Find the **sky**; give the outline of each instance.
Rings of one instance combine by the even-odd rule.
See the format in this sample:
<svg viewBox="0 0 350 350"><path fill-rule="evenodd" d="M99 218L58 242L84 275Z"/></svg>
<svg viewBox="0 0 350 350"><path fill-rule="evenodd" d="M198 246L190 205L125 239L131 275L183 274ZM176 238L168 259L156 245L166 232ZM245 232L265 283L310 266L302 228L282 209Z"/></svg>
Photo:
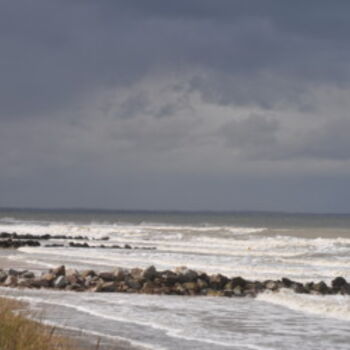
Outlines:
<svg viewBox="0 0 350 350"><path fill-rule="evenodd" d="M350 0L176 0L2 0L0 4L0 207L91 208L166 210L248 210L310 212L350 212Z"/></svg>

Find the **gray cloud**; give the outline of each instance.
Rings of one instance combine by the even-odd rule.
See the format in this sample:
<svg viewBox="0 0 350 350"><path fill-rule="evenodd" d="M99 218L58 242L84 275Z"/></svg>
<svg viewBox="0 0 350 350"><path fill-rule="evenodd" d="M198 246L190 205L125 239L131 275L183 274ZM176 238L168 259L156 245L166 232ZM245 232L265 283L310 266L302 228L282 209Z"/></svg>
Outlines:
<svg viewBox="0 0 350 350"><path fill-rule="evenodd" d="M276 133L279 128L278 122L275 120L269 120L261 116L253 115L243 120L231 121L224 125L221 132L228 146L248 154L252 153L256 156L262 152L266 153L266 149L270 149L277 144Z"/></svg>
<svg viewBox="0 0 350 350"><path fill-rule="evenodd" d="M3 0L0 6L0 168L0 205L91 206L205 209L264 209L264 187L268 188L272 202L267 209L350 210L346 200L348 192L339 190L345 187L350 170L349 116L350 48L348 39L350 2L341 0L335 2L316 0L290 2L277 0L254 1L208 0L166 1L72 0L55 1L33 0ZM338 204L332 188L343 198ZM312 182L318 178L319 187Z"/></svg>
<svg viewBox="0 0 350 350"><path fill-rule="evenodd" d="M329 121L315 127L315 128L305 135L304 139L298 144L294 145L294 149L290 150L290 156L299 157L323 159L344 160L350 160L350 140L349 136L350 126L350 119L341 118L337 118ZM288 154L284 155L288 157Z"/></svg>
<svg viewBox="0 0 350 350"><path fill-rule="evenodd" d="M168 70L176 72L196 69L205 73L205 83L193 85L196 89L208 91L208 86L213 86L210 96L219 102L257 103L270 108L280 100L293 99L314 83L349 84L349 50L346 33L350 30L346 15L350 4L341 0L335 8L326 1L294 2L293 6L276 1L266 1L263 6L257 2L231 1L221 1L220 5L211 1L189 1L171 5L156 1L147 1L147 6L141 1L82 1L48 2L40 0L24 2L7 0L2 3L0 12L2 55L0 92L2 116L40 115L75 104L98 90L130 84L147 75Z"/></svg>

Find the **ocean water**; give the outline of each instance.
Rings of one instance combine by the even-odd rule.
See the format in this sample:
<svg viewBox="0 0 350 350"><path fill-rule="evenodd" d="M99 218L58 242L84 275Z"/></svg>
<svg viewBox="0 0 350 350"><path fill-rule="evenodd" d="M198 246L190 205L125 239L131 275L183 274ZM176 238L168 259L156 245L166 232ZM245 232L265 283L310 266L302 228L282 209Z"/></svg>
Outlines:
<svg viewBox="0 0 350 350"><path fill-rule="evenodd" d="M286 277L299 281L330 281L337 276L342 276L350 280L350 215L319 215L264 213L180 213L85 211L48 211L2 210L0 214L0 232L15 232L20 233L82 235L92 238L111 237L104 244L128 244L132 246L157 248L131 250L25 247L6 255L18 265L32 263L43 269L63 264L70 268L107 270L117 267L146 267L153 264L157 269L172 269L178 266L184 266L209 273L221 273L227 275L262 280ZM246 298L222 298L80 293L33 290L11 290L0 287L0 294L27 301L33 308L45 309L44 319L49 323L101 336L113 340L123 340L135 348L164 349L349 349L350 335L350 296L320 296L295 294L289 291L261 294L256 299Z"/></svg>

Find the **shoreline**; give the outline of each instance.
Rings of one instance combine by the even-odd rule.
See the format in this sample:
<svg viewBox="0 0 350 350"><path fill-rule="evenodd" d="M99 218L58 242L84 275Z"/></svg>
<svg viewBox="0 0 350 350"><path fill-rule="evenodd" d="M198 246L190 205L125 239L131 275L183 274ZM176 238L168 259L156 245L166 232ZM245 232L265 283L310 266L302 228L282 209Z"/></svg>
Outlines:
<svg viewBox="0 0 350 350"><path fill-rule="evenodd" d="M51 336L59 341L59 343L65 344L68 348L59 346L57 349L64 350L133 350L136 348L131 346L126 342L109 340L107 336L96 335L83 330L80 330L67 327L59 326L45 322L45 309L40 313L40 317L35 317L35 312L32 311L29 304L23 301L19 301L14 298L6 296L0 296L0 314L7 312L8 314L12 314L13 318L18 317L20 326L32 327L34 332L38 333L40 336L49 334L49 342ZM8 329L12 328L12 322L8 322L6 318L2 317L0 320L0 329L3 324ZM55 343L52 348L56 350Z"/></svg>
<svg viewBox="0 0 350 350"><path fill-rule="evenodd" d="M23 317L34 322L39 322L43 328L48 327L53 327L58 336L65 338L77 345L79 350L135 350L136 348L131 345L126 341L118 340L112 340L107 337L96 335L83 330L67 328L60 326L48 325L41 320L39 321L33 320L29 317L25 316ZM20 264L15 260L11 260L6 257L8 253L12 254L16 252L16 249L8 249L4 250L0 249L0 273L2 270L19 269L26 269L38 272L48 269L35 264L22 263ZM26 313L31 313L30 305L25 302L20 302L24 307ZM9 296L0 296L0 300L16 301L16 299ZM42 310L43 318L45 320L45 309ZM97 348L98 338L100 340Z"/></svg>

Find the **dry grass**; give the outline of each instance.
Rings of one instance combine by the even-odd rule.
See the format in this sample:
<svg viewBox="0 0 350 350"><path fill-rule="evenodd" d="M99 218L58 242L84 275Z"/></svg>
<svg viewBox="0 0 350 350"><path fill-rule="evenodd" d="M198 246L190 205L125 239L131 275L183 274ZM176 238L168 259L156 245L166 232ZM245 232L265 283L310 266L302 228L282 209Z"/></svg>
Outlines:
<svg viewBox="0 0 350 350"><path fill-rule="evenodd" d="M55 334L55 328L46 326L38 322L30 320L23 316L20 312L15 312L24 306L12 300L0 298L0 349L3 350L77 350L77 347L69 340Z"/></svg>

